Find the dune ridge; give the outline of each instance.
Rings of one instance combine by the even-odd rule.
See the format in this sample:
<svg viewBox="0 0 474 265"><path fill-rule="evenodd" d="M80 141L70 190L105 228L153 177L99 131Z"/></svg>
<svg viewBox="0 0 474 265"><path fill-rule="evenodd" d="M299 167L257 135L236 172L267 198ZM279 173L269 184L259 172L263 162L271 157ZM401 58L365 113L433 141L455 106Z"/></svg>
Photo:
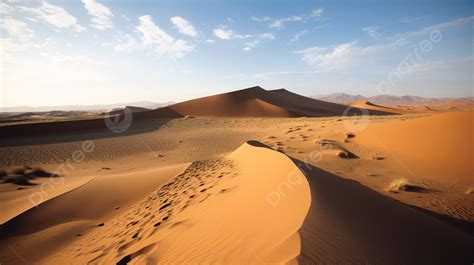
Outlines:
<svg viewBox="0 0 474 265"><path fill-rule="evenodd" d="M375 104L369 101L357 101L350 103L347 105L354 107L365 109L367 109L375 111L388 112L396 114L414 114L419 113L419 111L400 109L402 108L393 107L389 107Z"/></svg>
<svg viewBox="0 0 474 265"><path fill-rule="evenodd" d="M334 103L326 102L302 96L291 92L285 89L267 90L257 86L240 90L191 100L165 107L184 116L185 115L220 117L299 117L303 116L312 117L341 116L344 114L356 114L361 115L362 111L357 108L350 110L350 113L345 113L347 106ZM382 115L393 114L389 112L377 110L367 110L372 115Z"/></svg>
<svg viewBox="0 0 474 265"><path fill-rule="evenodd" d="M2 238L9 236L20 237L27 242L36 241L29 246L29 250L40 248L46 242L54 244L52 233L80 230L80 236L69 244L61 240L57 250L42 254L41 263L55 264L67 262L80 263L107 263L128 262L134 264L153 262L181 264L214 263L236 264L289 263L294 262L300 251L300 242L298 233L311 203L308 182L288 157L257 142L251 141L244 144L228 156L214 160L193 162L187 169L151 194L140 192L144 196L140 202L109 218L104 217L103 211L113 205L114 200L96 205L72 215L65 213L71 208L76 208L86 196L89 201L101 196L102 200L111 200L93 191L117 177L90 182L86 185L67 194L61 195L47 203L39 210L31 210L13 219L2 227ZM278 194L282 196L276 205L267 199L268 194ZM131 180L132 174L122 176L119 185ZM26 222L39 223L35 228L25 226ZM94 229L90 221L102 224ZM47 209L56 209L55 215ZM76 255L78 248L83 255ZM42 235L46 241L38 240ZM9 244L5 240L0 245ZM60 216L69 216L66 220ZM77 236L69 234L72 238ZM85 229L80 226L90 227Z"/></svg>

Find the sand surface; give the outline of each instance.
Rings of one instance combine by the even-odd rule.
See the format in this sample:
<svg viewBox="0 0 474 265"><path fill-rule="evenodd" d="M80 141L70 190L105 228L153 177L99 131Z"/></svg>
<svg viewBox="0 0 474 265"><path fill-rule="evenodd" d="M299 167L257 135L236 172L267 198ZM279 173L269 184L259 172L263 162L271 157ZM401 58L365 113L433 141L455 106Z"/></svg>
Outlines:
<svg viewBox="0 0 474 265"><path fill-rule="evenodd" d="M0 139L0 165L10 183L0 183L1 214L0 239L0 259L3 264L111 264L155 264L471 264L473 259L474 233L473 112L428 113L424 112L392 112L398 115L336 116L326 112L327 117L293 117L311 109L306 108L307 97L283 102L282 97L299 98L287 90L265 91L252 89L236 97L226 94L229 111L224 117L139 118L124 133L116 133L95 127L86 131L58 131L57 135L46 134L9 136ZM193 109L193 101L170 106L179 117ZM246 115L266 117L235 117L231 105L239 106L247 101ZM61 174L55 177L31 173L36 169ZM340 105L322 105L319 111L328 108L336 113ZM196 116L211 114L212 108L202 108ZM219 96L204 99L210 103L223 99ZM53 131L56 122L47 125ZM252 99L240 98L247 93Z"/></svg>

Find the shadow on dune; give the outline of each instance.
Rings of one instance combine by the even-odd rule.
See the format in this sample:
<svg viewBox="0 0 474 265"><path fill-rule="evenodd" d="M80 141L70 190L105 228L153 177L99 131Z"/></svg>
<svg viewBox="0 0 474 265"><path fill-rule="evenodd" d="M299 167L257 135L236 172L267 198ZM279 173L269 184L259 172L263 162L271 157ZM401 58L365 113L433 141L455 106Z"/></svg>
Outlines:
<svg viewBox="0 0 474 265"><path fill-rule="evenodd" d="M298 166L305 175L310 185L312 201L311 206L300 232L302 247L298 260L300 264L471 264L474 259L474 253L471 248L474 244L474 238L467 231L472 228L472 223L454 219L438 219L436 214L426 214L426 209L421 212L409 206L382 195L354 181L342 178L293 158L294 163Z"/></svg>
<svg viewBox="0 0 474 265"><path fill-rule="evenodd" d="M21 124L5 126L0 126L0 147L46 144L91 140L132 135L149 132L157 130L172 119L182 117L179 113L167 109L165 110L156 110L139 112L132 115L131 126L122 132L113 132L107 126L104 118L85 120L77 120ZM116 118L119 122L125 119L125 114L114 116L112 118Z"/></svg>

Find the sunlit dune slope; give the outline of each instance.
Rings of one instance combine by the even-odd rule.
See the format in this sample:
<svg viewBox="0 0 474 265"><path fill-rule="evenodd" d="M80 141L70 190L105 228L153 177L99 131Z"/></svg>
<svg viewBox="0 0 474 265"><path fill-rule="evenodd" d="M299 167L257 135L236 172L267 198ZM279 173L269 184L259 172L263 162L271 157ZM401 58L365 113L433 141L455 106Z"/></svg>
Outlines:
<svg viewBox="0 0 474 265"><path fill-rule="evenodd" d="M183 172L163 185L150 193L143 190L151 188L158 183L152 180L159 176L171 176L174 171L156 171L98 178L72 191L59 196L11 220L2 227L2 240L0 244L5 251L0 253L14 264L19 261L5 246L20 243L22 247L15 248L18 254L46 264L85 263L115 264L120 261L130 264L156 263L169 264L200 264L205 263L228 264L280 264L294 262L301 249L298 231L303 222L311 203L309 187L305 177L287 156L266 147L258 142L251 141L244 144L228 156L212 160L194 162ZM107 183L112 184L112 189L106 188ZM109 194L108 190L116 191ZM118 204L121 208L116 210Z"/></svg>
<svg viewBox="0 0 474 265"><path fill-rule="evenodd" d="M399 163L410 171L413 175L444 182L474 184L474 140L472 135L474 123L474 112L461 112L457 113L443 113L406 121L396 121L377 124L371 124L364 130L358 133L354 140L358 144L378 150L382 153L387 153L393 155L393 162Z"/></svg>
<svg viewBox="0 0 474 265"><path fill-rule="evenodd" d="M393 107L389 107L377 105L368 101L357 101L349 104L349 106L351 106L357 108L366 109L374 111L388 112L396 114L411 114L418 113L417 111L411 110L407 110L399 108Z"/></svg>

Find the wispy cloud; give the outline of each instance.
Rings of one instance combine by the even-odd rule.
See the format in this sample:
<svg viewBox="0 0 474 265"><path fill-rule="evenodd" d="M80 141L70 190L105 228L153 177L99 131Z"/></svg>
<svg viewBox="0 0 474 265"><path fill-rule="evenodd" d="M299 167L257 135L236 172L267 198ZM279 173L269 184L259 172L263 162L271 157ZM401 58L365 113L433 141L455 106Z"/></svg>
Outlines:
<svg viewBox="0 0 474 265"><path fill-rule="evenodd" d="M445 31L468 26L474 21L474 16L458 19L422 28L418 30L398 34L384 39L377 44L363 47L358 45L357 41L350 42L327 47L315 46L300 50L294 51L294 53L301 55L302 60L308 64L315 67L319 71L333 71L348 68L363 63L369 62L372 57L378 56L384 54L388 51L392 51L396 48L415 41L419 41L421 37L430 37L430 34L435 31ZM374 27L363 30L370 34Z"/></svg>
<svg viewBox="0 0 474 265"><path fill-rule="evenodd" d="M451 60L442 60L416 64L411 67L412 72L416 73L431 72L441 72L448 71L467 72L471 74L473 69L474 59L473 55L468 57Z"/></svg>
<svg viewBox="0 0 474 265"><path fill-rule="evenodd" d="M301 21L305 20L303 16L289 16L291 17L287 17L274 20L269 24L270 28L275 28L279 29L284 28L285 24L285 23L290 22Z"/></svg>
<svg viewBox="0 0 474 265"><path fill-rule="evenodd" d="M93 17L92 20L91 26L100 30L103 30L113 28L113 24L111 20L113 16L113 15L109 8L102 4L94 0L82 0L86 9L91 16Z"/></svg>
<svg viewBox="0 0 474 265"><path fill-rule="evenodd" d="M36 18L45 22L53 26L57 29L63 29L72 28L77 31L83 31L86 29L77 23L77 19L66 11L63 7L54 5L49 3L43 0L41 4L38 8L33 8L21 6L18 7L19 10L28 13L32 15Z"/></svg>
<svg viewBox="0 0 474 265"><path fill-rule="evenodd" d="M243 49L245 51L250 51L254 49L257 46L264 40L271 40L275 39L275 37L273 33L269 32L266 33L258 34L254 40L246 43Z"/></svg>
<svg viewBox="0 0 474 265"><path fill-rule="evenodd" d="M370 37L375 38L379 36L378 32L379 28L378 26L369 26L371 27L366 27L362 29L362 31L367 33Z"/></svg>
<svg viewBox="0 0 474 265"><path fill-rule="evenodd" d="M114 51L121 52L125 52L130 53L136 51L143 50L144 46L140 43L134 38L131 35L127 34L126 35L118 39L118 44L117 44L113 47ZM109 46L109 44L105 45L102 46Z"/></svg>
<svg viewBox="0 0 474 265"><path fill-rule="evenodd" d="M21 21L15 19L11 17L5 17L5 18L1 20L0 28L4 29L8 33L10 37L15 38L22 42L25 42L30 40L34 35L34 31L25 23Z"/></svg>
<svg viewBox="0 0 474 265"><path fill-rule="evenodd" d="M184 34L189 36L194 37L198 36L198 33L194 26L191 23L185 19L179 16L175 16L170 18L171 21L180 32Z"/></svg>
<svg viewBox="0 0 474 265"><path fill-rule="evenodd" d="M232 30L226 27L226 26L222 26L213 30L214 35L220 39L226 40L239 39L244 39L252 37L252 35L248 34L245 35L237 34Z"/></svg>
<svg viewBox="0 0 474 265"><path fill-rule="evenodd" d="M263 17L252 17L253 22L254 21L261 22L267 22L272 20L271 17L267 16Z"/></svg>
<svg viewBox="0 0 474 265"><path fill-rule="evenodd" d="M291 42L295 42L299 40L302 36L306 35L310 32L308 30L304 30L302 31L301 31L295 34L290 40Z"/></svg>
<svg viewBox="0 0 474 265"><path fill-rule="evenodd" d="M397 46L404 45L411 42L409 41L421 36L426 36L434 31L443 31L470 26L472 27L472 23L474 23L474 16L470 16L466 17L459 18L451 21L436 24L422 28L418 30L401 33L390 37L386 38L387 45L392 46Z"/></svg>
<svg viewBox="0 0 474 265"><path fill-rule="evenodd" d="M5 3L1 2L0 3L0 14L8 14L12 12L13 10L13 8Z"/></svg>
<svg viewBox="0 0 474 265"><path fill-rule="evenodd" d="M163 30L156 24L153 21L152 17L150 15L147 15L139 17L140 24L136 28L142 35L142 44L147 48L151 49L155 51L159 54L167 54L179 58L183 57L186 54L194 50L195 46L187 41L181 39L177 39L177 40Z"/></svg>
<svg viewBox="0 0 474 265"><path fill-rule="evenodd" d="M311 20L318 20L322 18L323 10L324 12L323 8L314 9L311 13L307 14L300 15L296 15L274 19L268 16L260 17L252 17L252 20L255 21L260 22L264 22L268 23L269 27L272 28L279 29L283 29L287 23L292 22L303 22Z"/></svg>
<svg viewBox="0 0 474 265"><path fill-rule="evenodd" d="M319 47L317 46L295 51L296 54L301 54L303 60L310 65L315 66L318 71L331 71L343 69L352 66L356 62L358 62L364 58L368 54L376 49L376 47L362 47L358 46L356 41L342 44L332 47Z"/></svg>
<svg viewBox="0 0 474 265"><path fill-rule="evenodd" d="M318 8L318 9L312 11L311 13L311 17L321 17L323 12L323 9L322 8Z"/></svg>

